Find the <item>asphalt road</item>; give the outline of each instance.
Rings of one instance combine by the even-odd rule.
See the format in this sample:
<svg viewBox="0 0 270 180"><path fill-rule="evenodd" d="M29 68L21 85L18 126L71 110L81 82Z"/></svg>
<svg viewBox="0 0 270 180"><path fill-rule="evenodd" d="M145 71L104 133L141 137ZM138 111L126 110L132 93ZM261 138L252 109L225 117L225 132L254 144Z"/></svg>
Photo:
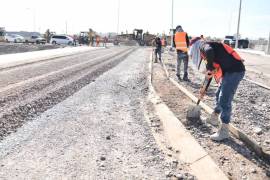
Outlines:
<svg viewBox="0 0 270 180"><path fill-rule="evenodd" d="M0 110L0 135L2 139L0 143L0 179L167 179L168 172L175 170L166 159L165 155L159 149L148 125L144 112L148 88L148 66L150 49L127 47L119 47L93 51L87 53L30 64L0 71Z"/></svg>
<svg viewBox="0 0 270 180"><path fill-rule="evenodd" d="M261 73L265 75L269 78L270 78L270 57L268 56L264 56L253 54L242 52L238 52L245 61L246 68L249 70L253 71L257 73Z"/></svg>

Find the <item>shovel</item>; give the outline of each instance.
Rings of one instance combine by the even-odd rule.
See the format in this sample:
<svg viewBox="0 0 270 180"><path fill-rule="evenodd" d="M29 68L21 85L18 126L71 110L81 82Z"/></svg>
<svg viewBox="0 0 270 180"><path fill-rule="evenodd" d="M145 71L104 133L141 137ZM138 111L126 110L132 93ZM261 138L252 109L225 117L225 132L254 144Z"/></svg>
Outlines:
<svg viewBox="0 0 270 180"><path fill-rule="evenodd" d="M201 111L201 107L199 105L200 101L202 100L203 96L200 96L197 101L196 106L190 106L188 109L186 118L188 119L186 120L192 121L196 121L200 120ZM206 76L205 79L202 85L201 90L202 94L205 94L212 80L212 78L208 79Z"/></svg>

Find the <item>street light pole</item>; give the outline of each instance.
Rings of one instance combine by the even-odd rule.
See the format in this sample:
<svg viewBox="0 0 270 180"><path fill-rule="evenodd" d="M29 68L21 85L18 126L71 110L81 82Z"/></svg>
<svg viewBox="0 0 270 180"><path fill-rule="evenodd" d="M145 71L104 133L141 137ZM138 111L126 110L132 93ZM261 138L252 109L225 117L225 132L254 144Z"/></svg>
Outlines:
<svg viewBox="0 0 270 180"><path fill-rule="evenodd" d="M35 9L31 9L31 8L26 8L26 10L29 10L31 14L32 13L33 14L33 32L35 32L36 31L36 12L35 12ZM32 12L31 12L32 11Z"/></svg>
<svg viewBox="0 0 270 180"><path fill-rule="evenodd" d="M66 32L66 36L68 34L67 30L68 32L67 28L68 29L67 21L65 21Z"/></svg>
<svg viewBox="0 0 270 180"><path fill-rule="evenodd" d="M268 46L267 47L266 54L270 54L270 31L269 33Z"/></svg>
<svg viewBox="0 0 270 180"><path fill-rule="evenodd" d="M119 33L119 24L120 10L120 0L118 0L118 4L117 17L117 36Z"/></svg>
<svg viewBox="0 0 270 180"><path fill-rule="evenodd" d="M237 30L236 39L235 48L238 48L239 32L240 22L241 14L241 10L242 0L240 0L239 10L238 21Z"/></svg>
<svg viewBox="0 0 270 180"><path fill-rule="evenodd" d="M174 0L172 0L172 14L171 19L172 17L171 22L171 48L173 45L173 22L174 8Z"/></svg>

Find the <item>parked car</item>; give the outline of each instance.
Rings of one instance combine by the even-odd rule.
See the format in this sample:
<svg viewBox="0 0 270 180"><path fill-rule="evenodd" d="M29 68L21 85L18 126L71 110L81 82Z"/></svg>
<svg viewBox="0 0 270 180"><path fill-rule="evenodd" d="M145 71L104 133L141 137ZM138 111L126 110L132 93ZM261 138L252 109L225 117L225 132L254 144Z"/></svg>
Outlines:
<svg viewBox="0 0 270 180"><path fill-rule="evenodd" d="M53 44L62 44L69 45L73 45L74 40L72 40L74 39L70 37L65 35L53 35L51 38L50 43Z"/></svg>
<svg viewBox="0 0 270 180"><path fill-rule="evenodd" d="M235 40L234 36L225 36L225 40L224 38L223 43L227 44L227 45L231 46L232 42Z"/></svg>
<svg viewBox="0 0 270 180"><path fill-rule="evenodd" d="M250 47L249 46L249 40L245 39L239 39L238 42L238 48L243 49ZM236 40L233 40L230 44L231 47L235 48Z"/></svg>
<svg viewBox="0 0 270 180"><path fill-rule="evenodd" d="M20 36L21 35L12 34L8 35L10 34L6 34L5 37L5 41L8 42L15 42L13 43L24 42L25 41L24 37Z"/></svg>
<svg viewBox="0 0 270 180"><path fill-rule="evenodd" d="M46 39L39 36L31 36L27 38L25 38L25 42L28 43L44 44L46 43Z"/></svg>

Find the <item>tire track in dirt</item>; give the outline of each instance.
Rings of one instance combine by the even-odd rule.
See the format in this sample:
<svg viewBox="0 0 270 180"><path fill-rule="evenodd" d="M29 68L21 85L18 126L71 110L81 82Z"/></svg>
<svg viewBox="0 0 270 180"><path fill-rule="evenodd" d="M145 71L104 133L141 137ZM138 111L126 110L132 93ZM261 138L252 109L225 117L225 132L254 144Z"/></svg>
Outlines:
<svg viewBox="0 0 270 180"><path fill-rule="evenodd" d="M55 75L50 77L46 76L39 81L35 81L21 88L21 91L16 92L17 89L14 89L13 94L7 95L8 101L2 100L6 97L2 97L1 104L4 108L4 112L1 112L0 121L0 137L1 139L15 130L28 120L29 120L62 101L73 94L86 85L92 82L99 76L110 69L118 64L126 58L135 48L130 48L113 54L106 57L101 58L93 64L92 62L86 66L85 65L81 65L74 69L71 68L70 71L65 72L59 71L60 75L56 77Z"/></svg>

